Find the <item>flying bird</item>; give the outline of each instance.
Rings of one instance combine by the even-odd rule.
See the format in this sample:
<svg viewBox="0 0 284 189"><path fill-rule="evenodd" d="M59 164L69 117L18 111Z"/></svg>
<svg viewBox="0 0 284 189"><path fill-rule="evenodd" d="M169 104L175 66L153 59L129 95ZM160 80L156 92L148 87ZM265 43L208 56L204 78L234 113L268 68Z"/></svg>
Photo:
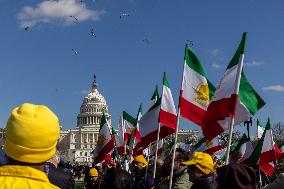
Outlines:
<svg viewBox="0 0 284 189"><path fill-rule="evenodd" d="M121 18L126 17L131 16L127 13L125 12L120 14L120 19L123 19Z"/></svg>
<svg viewBox="0 0 284 189"><path fill-rule="evenodd" d="M79 50L77 49L72 49L72 50L76 56L77 55L79 54Z"/></svg>
<svg viewBox="0 0 284 189"><path fill-rule="evenodd" d="M30 27L31 26L25 26L24 29L26 31L28 31Z"/></svg>
<svg viewBox="0 0 284 189"><path fill-rule="evenodd" d="M150 44L150 42L149 38L145 37L142 41L146 43L146 44Z"/></svg>
<svg viewBox="0 0 284 189"><path fill-rule="evenodd" d="M194 45L192 40L188 39L187 38L186 43L187 45L192 46Z"/></svg>
<svg viewBox="0 0 284 189"><path fill-rule="evenodd" d="M78 21L78 18L76 16L72 15L68 17L75 19L74 20L74 21Z"/></svg>
<svg viewBox="0 0 284 189"><path fill-rule="evenodd" d="M96 37L96 34L94 29L92 28L90 31L90 35L94 37Z"/></svg>

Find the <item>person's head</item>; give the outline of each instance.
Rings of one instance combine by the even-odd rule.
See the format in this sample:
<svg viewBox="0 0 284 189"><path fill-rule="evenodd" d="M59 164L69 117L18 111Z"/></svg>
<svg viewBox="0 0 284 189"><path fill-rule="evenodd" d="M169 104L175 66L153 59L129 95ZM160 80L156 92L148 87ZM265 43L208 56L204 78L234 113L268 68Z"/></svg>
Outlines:
<svg viewBox="0 0 284 189"><path fill-rule="evenodd" d="M214 173L214 169L213 168L214 166L212 157L209 154L201 152L195 152L191 160L184 162L182 162L183 165L187 165L188 166L187 171L189 175L189 180L194 183L197 180L201 177L207 175Z"/></svg>
<svg viewBox="0 0 284 189"><path fill-rule="evenodd" d="M98 170L97 172L96 168L91 168L89 171L89 175L90 179L92 182L96 182L98 178Z"/></svg>
<svg viewBox="0 0 284 189"><path fill-rule="evenodd" d="M49 162L51 163L57 168L60 162L60 158L58 153L54 153L56 154L50 159L46 161Z"/></svg>
<svg viewBox="0 0 284 189"><path fill-rule="evenodd" d="M186 152L181 148L177 148L176 151L175 156L174 171L175 171L181 168L181 166L185 166L184 165L180 163L183 162L184 162L188 160L188 158Z"/></svg>
<svg viewBox="0 0 284 189"><path fill-rule="evenodd" d="M136 166L140 169L141 169L147 166L147 162L144 156L143 155L139 155L135 157L134 160Z"/></svg>
<svg viewBox="0 0 284 189"><path fill-rule="evenodd" d="M216 178L217 184L217 188L220 189L228 189L226 188L235 189L252 189L256 188L256 177L255 172L253 169L246 165L238 163L231 163L233 164L226 165L217 169L217 180Z"/></svg>
<svg viewBox="0 0 284 189"><path fill-rule="evenodd" d="M58 140L60 131L59 126L59 122L57 117L48 107L41 105L37 105L25 103L20 106L13 109L9 118L7 122L6 129L6 138L4 148L4 150L8 157L8 164L13 161L13 164L42 164L53 157L56 151L57 140Z"/></svg>
<svg viewBox="0 0 284 189"><path fill-rule="evenodd" d="M104 182L103 185L105 186L102 188L120 189L130 189L134 188L134 181L133 176L126 171L118 167L114 168L111 168L106 171Z"/></svg>

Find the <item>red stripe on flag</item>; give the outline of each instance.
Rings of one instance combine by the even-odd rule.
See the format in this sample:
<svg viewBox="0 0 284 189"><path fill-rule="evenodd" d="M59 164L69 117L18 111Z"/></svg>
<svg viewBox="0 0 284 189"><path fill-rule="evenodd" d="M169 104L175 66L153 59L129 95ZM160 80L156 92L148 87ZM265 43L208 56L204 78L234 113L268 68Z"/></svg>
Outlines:
<svg viewBox="0 0 284 189"><path fill-rule="evenodd" d="M267 164L263 164L259 165L259 168L267 175L272 176L272 175L274 171L274 166L268 163Z"/></svg>
<svg viewBox="0 0 284 189"><path fill-rule="evenodd" d="M181 116L188 120L192 121L198 125L200 125L201 126L206 112L207 111L199 107L188 101L182 97L180 99L180 112Z"/></svg>
<svg viewBox="0 0 284 189"><path fill-rule="evenodd" d="M102 162L107 155L114 147L114 138L112 137L110 141L104 146L98 154L99 155L95 158L94 159L94 163L98 163Z"/></svg>
<svg viewBox="0 0 284 189"><path fill-rule="evenodd" d="M271 150L261 153L259 161L259 164L264 164L272 162L276 160L276 154L274 149L271 149Z"/></svg>
<svg viewBox="0 0 284 189"><path fill-rule="evenodd" d="M224 98L216 101L212 101L209 105L207 111L205 115L203 124L202 129L203 133L207 140L211 140L219 134L223 132L224 131L222 127L220 126L218 122L219 120L223 120L227 117L233 117L235 116L237 101L238 101L238 97L236 94L232 94L230 98Z"/></svg>
<svg viewBox="0 0 284 189"><path fill-rule="evenodd" d="M137 144L134 150L135 151L137 151L148 147L150 143L155 142L157 139L157 128L156 130L143 137L141 137L141 142ZM173 128L162 125L161 125L159 138L161 139L171 134L175 133L175 129L173 129Z"/></svg>
<svg viewBox="0 0 284 189"><path fill-rule="evenodd" d="M221 145L216 145L218 146L215 146L204 151L204 153L206 153L210 155L212 155L216 152L220 150L221 150Z"/></svg>
<svg viewBox="0 0 284 189"><path fill-rule="evenodd" d="M208 141L210 141L214 138L219 134L223 132L224 131L222 127L220 126L218 122L214 122L216 123L209 123L211 124L203 128L202 133L203 131L203 134Z"/></svg>
<svg viewBox="0 0 284 189"><path fill-rule="evenodd" d="M177 117L176 115L165 111L161 109L160 110L159 119L159 123L162 125L167 126L174 129L176 128L177 121Z"/></svg>

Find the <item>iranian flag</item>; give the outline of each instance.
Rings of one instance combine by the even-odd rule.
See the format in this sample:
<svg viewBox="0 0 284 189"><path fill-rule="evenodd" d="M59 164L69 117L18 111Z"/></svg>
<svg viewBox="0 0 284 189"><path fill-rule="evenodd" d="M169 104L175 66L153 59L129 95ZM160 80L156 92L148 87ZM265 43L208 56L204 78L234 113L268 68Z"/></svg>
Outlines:
<svg viewBox="0 0 284 189"><path fill-rule="evenodd" d="M128 113L124 111L123 112L123 120L122 124L124 125L125 130L124 137L124 141L126 141L126 142L130 139L132 132L133 132L136 125L136 121L137 122L135 118L133 117Z"/></svg>
<svg viewBox="0 0 284 189"><path fill-rule="evenodd" d="M124 141L125 134L125 130L123 122L124 120L123 121L123 116L121 116L119 122L118 129L117 133L113 128L113 135L115 139L115 144L119 155L121 155L124 153L124 149L125 139Z"/></svg>
<svg viewBox="0 0 284 189"><path fill-rule="evenodd" d="M155 87L155 90L151 98L149 108L151 108L157 101L159 97L158 86L157 84Z"/></svg>
<svg viewBox="0 0 284 189"><path fill-rule="evenodd" d="M212 155L216 152L220 151L222 148L221 144L219 142L218 137L216 137L210 141L208 141L205 137L201 139L200 139L197 144L193 146L194 151L198 152L202 152L206 153L210 155Z"/></svg>
<svg viewBox="0 0 284 189"><path fill-rule="evenodd" d="M248 137L244 134L243 134L242 138L238 141L237 145L233 151L231 153L230 158L234 160L234 161L238 161L241 162L247 160L251 155L254 149L252 144Z"/></svg>
<svg viewBox="0 0 284 189"><path fill-rule="evenodd" d="M161 106L159 118L159 123L162 125L160 133L161 137L162 138L166 136L175 132L177 121L177 115L176 110L173 99L171 91L169 85L169 83L166 77L166 73L164 73L163 82L163 88L161 100Z"/></svg>
<svg viewBox="0 0 284 189"><path fill-rule="evenodd" d="M209 81L206 76L203 66L198 58L190 48L186 46L185 50L184 65L182 84L182 87L180 93L180 115L185 118L201 126L208 106L210 98L212 97L215 90L215 88Z"/></svg>
<svg viewBox="0 0 284 189"><path fill-rule="evenodd" d="M163 83L163 92L161 97L157 99L156 103L144 114L139 122L138 122L140 126L141 142L139 146L141 148L147 148L150 143L157 141L157 135L159 123L160 125L160 131L159 138L163 138L175 132L177 119L176 111L175 107L170 88L169 87L169 83L166 77L165 73L164 72Z"/></svg>
<svg viewBox="0 0 284 189"><path fill-rule="evenodd" d="M272 131L270 127L270 121L269 118L262 136L254 150L249 159L250 162L256 165L257 164L259 164L261 170L267 174L271 176L274 170L274 167L272 163L272 162L276 160L276 152L274 143L272 135Z"/></svg>
<svg viewBox="0 0 284 189"><path fill-rule="evenodd" d="M261 138L263 133L265 129L259 120L257 118L257 129L258 139L260 139Z"/></svg>
<svg viewBox="0 0 284 189"><path fill-rule="evenodd" d="M246 33L243 33L242 39L236 52L228 66L223 77L220 82L208 107L205 116L202 128L203 133L205 137L209 140L213 139L216 136L224 131L229 129L230 125L231 118L235 117L234 122L234 126L238 125L247 120L259 110L265 103L252 87L246 78L243 71L242 71L246 38Z"/></svg>
<svg viewBox="0 0 284 189"><path fill-rule="evenodd" d="M101 118L99 134L97 144L95 148L92 152L94 160L94 163L99 163L104 160L104 159L107 155L114 147L114 138L111 133L110 128L106 120L106 119L104 112Z"/></svg>
<svg viewBox="0 0 284 189"><path fill-rule="evenodd" d="M142 103L139 107L136 120L135 123L136 123L133 131L131 134L130 140L129 140L128 144L130 147L131 151L136 151L135 149L136 145L140 143L141 141L140 129L139 122L140 118L141 120L142 114Z"/></svg>

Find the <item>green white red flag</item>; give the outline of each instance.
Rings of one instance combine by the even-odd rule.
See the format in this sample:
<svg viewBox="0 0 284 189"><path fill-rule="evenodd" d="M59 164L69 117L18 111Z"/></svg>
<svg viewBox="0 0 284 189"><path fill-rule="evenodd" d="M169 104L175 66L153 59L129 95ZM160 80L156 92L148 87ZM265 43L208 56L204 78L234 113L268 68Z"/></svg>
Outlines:
<svg viewBox="0 0 284 189"><path fill-rule="evenodd" d="M185 118L201 126L210 100L214 93L215 88L210 82L207 78L206 74L202 65L198 58L190 48L186 46L185 50L184 65L182 85L180 96L180 115Z"/></svg>
<svg viewBox="0 0 284 189"><path fill-rule="evenodd" d="M163 93L161 97L157 99L156 103L144 114L139 122L140 128L141 138L141 142L139 146L139 148L147 148L150 143L157 141L157 137L158 127L160 123L160 133L159 138L161 139L175 132L177 119L176 111L171 91L169 87L169 83L167 79L165 74L164 73L163 82Z"/></svg>
<svg viewBox="0 0 284 189"><path fill-rule="evenodd" d="M220 151L222 149L222 145L219 142L219 141L218 137L216 137L210 141L208 141L205 137L201 139L200 139L197 144L193 146L194 150L194 151L198 152L202 152L212 155L214 155L214 153Z"/></svg>
<svg viewBox="0 0 284 189"><path fill-rule="evenodd" d="M202 128L203 133L206 138L210 140L216 136L224 131L229 129L230 125L231 118L234 117L234 125L238 125L243 122L249 120L249 118L257 112L265 103L252 87L246 78L243 71L242 67L244 58L244 54L246 38L246 33L244 33L242 39L236 52L228 66L223 77L220 82L208 107L204 120ZM241 74L240 77L239 86L237 86L238 82L239 74Z"/></svg>
<svg viewBox="0 0 284 189"><path fill-rule="evenodd" d="M256 165L259 164L261 170L267 174L271 176L274 170L273 161L277 160L276 159L276 155L275 144L273 140L271 127L270 126L270 121L269 118L262 136L254 150L249 159L250 162Z"/></svg>
<svg viewBox="0 0 284 189"><path fill-rule="evenodd" d="M263 127L263 126L259 120L257 118L257 135L259 140L261 138L263 133L265 129L265 127Z"/></svg>
<svg viewBox="0 0 284 189"><path fill-rule="evenodd" d="M99 163L104 160L104 159L107 155L114 147L114 138L112 134L111 133L110 128L108 124L104 112L101 118L99 134L97 144L95 148L92 152L93 157L94 159L94 163Z"/></svg>
<svg viewBox="0 0 284 189"><path fill-rule="evenodd" d="M244 134L243 134L242 138L238 141L237 146L235 148L231 153L230 157L235 161L242 162L247 160L251 155L254 149L252 144L248 137Z"/></svg>
<svg viewBox="0 0 284 189"><path fill-rule="evenodd" d="M123 112L123 119L122 123L125 130L124 135L124 141L126 141L126 142L130 139L132 132L133 132L137 122L135 118L133 117L128 113L124 111Z"/></svg>
<svg viewBox="0 0 284 189"><path fill-rule="evenodd" d="M130 144L128 144L132 152L133 150L135 154L135 148L141 141L140 129L139 122L140 118L141 120L142 114L142 103L139 107L138 114L137 112L136 124L130 138L129 143Z"/></svg>

